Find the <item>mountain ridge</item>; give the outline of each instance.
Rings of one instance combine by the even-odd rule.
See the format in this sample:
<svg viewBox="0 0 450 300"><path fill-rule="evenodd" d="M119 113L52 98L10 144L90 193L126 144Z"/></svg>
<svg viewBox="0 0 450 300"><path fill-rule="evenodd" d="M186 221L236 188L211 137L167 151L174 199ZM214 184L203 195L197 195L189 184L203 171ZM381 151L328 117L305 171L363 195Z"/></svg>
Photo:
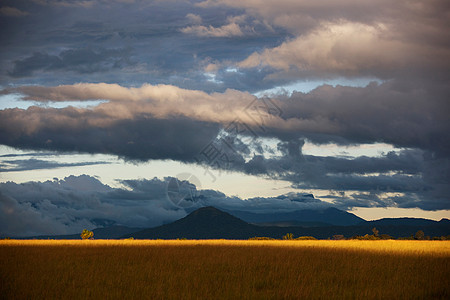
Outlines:
<svg viewBox="0 0 450 300"><path fill-rule="evenodd" d="M280 222L307 223L321 223L325 226L345 226L356 225L367 220L348 212L332 207L330 207L323 209L306 209L287 212L258 213L236 210L223 210L249 223L255 224L262 223L276 223Z"/></svg>
<svg viewBox="0 0 450 300"><path fill-rule="evenodd" d="M139 239L174 239L178 238L197 239L246 239L256 236L263 236L275 238L280 238L287 233L292 233L296 236L311 236L321 239L331 238L335 235L343 235L347 237L358 235L372 234L373 223L367 222L358 225L342 226L305 227L293 226L289 227L269 226L258 226L254 224L250 224L226 212L220 210L214 207L202 207L181 219L169 224L147 229L127 235L123 236L123 238L133 237ZM433 221L430 225L425 226L409 225L388 225L380 224L377 228L381 234L387 234L394 237L408 237L415 234L419 230L424 230L426 235L437 236L448 235L450 232L450 222L443 222Z"/></svg>
<svg viewBox="0 0 450 300"><path fill-rule="evenodd" d="M123 226L115 226L93 229L95 239L116 239L133 237L139 239L174 239L178 238L199 239L246 239L256 236L264 236L276 238L280 238L287 233L292 233L296 236L313 236L319 239L325 239L330 238L334 235L343 235L347 237L358 235L372 234L372 228L376 227L381 234L387 234L394 237L407 237L415 234L419 230L423 230L427 236L445 236L450 234L450 220L444 219L439 221L417 218L390 218L368 221L358 217L354 218L350 216L350 220L364 220L356 225L333 225L317 222L310 222L298 220L292 221L281 221L269 223L250 223L230 213L211 206L199 208L182 218L167 224L150 228L134 228ZM44 235L28 237L34 239L80 239L80 233L67 235ZM336 212L336 210L322 210L329 212ZM350 215L337 213L346 217ZM18 239L26 239L25 236Z"/></svg>

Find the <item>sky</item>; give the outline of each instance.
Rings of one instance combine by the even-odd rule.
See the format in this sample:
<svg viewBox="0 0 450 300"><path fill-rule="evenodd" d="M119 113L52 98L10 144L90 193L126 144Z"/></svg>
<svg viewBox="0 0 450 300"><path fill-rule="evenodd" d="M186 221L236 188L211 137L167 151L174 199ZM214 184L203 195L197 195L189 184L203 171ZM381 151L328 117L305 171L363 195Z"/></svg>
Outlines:
<svg viewBox="0 0 450 300"><path fill-rule="evenodd" d="M185 216L191 210L208 204L225 209L261 212L334 207L351 212L368 220L386 217L424 217L437 220L450 217L450 5L447 0L371 1L366 0L320 1L288 0L210 0L202 1L174 0L0 0L0 235L22 236L44 234L62 234L116 224L140 227L158 226Z"/></svg>

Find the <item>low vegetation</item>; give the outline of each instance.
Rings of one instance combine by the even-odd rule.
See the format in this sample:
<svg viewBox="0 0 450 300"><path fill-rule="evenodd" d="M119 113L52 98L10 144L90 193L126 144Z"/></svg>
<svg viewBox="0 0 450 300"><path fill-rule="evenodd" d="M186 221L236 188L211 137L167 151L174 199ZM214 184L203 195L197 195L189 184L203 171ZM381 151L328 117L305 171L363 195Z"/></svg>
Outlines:
<svg viewBox="0 0 450 300"><path fill-rule="evenodd" d="M450 299L450 241L344 240L250 240L244 241L222 240L29 240L0 240L0 256L2 263L0 278L0 293L4 299L95 299L99 298L120 299L259 299L263 298L316 299Z"/></svg>
<svg viewBox="0 0 450 300"><path fill-rule="evenodd" d="M81 237L83 240L88 239L93 239L94 234L93 232L86 229L84 229L81 234Z"/></svg>
<svg viewBox="0 0 450 300"><path fill-rule="evenodd" d="M392 240L396 238L386 234L380 234L376 228L373 228L372 231L373 234L357 235L351 236L353 237L347 238L341 234L337 234L333 235L331 239L336 240L352 240L350 239L359 240ZM418 230L415 234L408 237L400 237L396 239L401 240L450 240L450 236L446 236L434 237L426 236L422 230ZM316 240L316 238L311 236L303 236L295 238L292 233L288 233L281 237L282 240ZM252 239L272 239L274 238L260 237L253 237Z"/></svg>

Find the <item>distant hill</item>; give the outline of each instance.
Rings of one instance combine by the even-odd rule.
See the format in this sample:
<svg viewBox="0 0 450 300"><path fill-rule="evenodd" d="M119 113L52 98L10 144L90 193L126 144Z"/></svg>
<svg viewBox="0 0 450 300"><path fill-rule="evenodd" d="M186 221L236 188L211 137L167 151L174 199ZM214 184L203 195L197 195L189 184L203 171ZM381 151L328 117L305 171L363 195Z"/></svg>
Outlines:
<svg viewBox="0 0 450 300"><path fill-rule="evenodd" d="M438 221L410 218L390 218L371 221L366 221L352 214L332 208L319 211L296 211L289 213L260 214L245 212L234 212L236 215L211 207L203 207L192 212L187 216L172 223L152 228L133 228L122 226L115 226L93 229L95 239L114 239L132 237L139 239L174 239L178 238L197 239L246 239L257 236L280 238L287 233L293 233L295 237L304 236L311 236L321 239L331 238L335 235L343 235L347 237L358 235L372 234L372 228L376 227L380 234L387 234L395 238L412 236L419 230L423 230L426 236L445 236L450 235L450 222L447 218ZM53 236L47 235L28 237L38 239L80 239L80 233L69 235L57 235ZM351 225L330 225L330 223L347 224ZM255 223L250 224L247 219Z"/></svg>
<svg viewBox="0 0 450 300"><path fill-rule="evenodd" d="M372 228L376 226L381 234L386 234L396 237L407 237L413 235L419 230L423 230L427 236L440 236L450 234L450 222L439 222L433 221L428 225L395 225L393 220L390 225L376 224L369 222L360 222L359 225L343 226L336 226L304 227L294 226L290 227L274 226L259 226L248 223L228 213L213 207L203 207L193 212L187 216L179 220L169 224L153 228L145 229L122 237L132 237L140 239L173 239L177 238L200 239L215 239L219 238L230 239L246 239L256 236L263 236L276 238L280 238L287 233L293 233L295 237L302 236L313 236L320 239L325 239L330 238L334 235L343 235L347 237L358 235L372 234Z"/></svg>
<svg viewBox="0 0 450 300"><path fill-rule="evenodd" d="M305 210L298 210L290 212L280 212L260 213L256 213L244 211L236 211L226 210L227 212L249 223L260 224L266 224L278 226L282 226L290 223L294 226L303 226L307 227L320 226L328 226L332 225L341 226L347 226L356 225L366 221L365 220L351 213L340 210L336 208L331 207L320 210L313 210L309 209Z"/></svg>
<svg viewBox="0 0 450 300"><path fill-rule="evenodd" d="M312 222L292 221L281 221L277 222L273 222L255 223L252 224L259 226L272 227L270 226L277 227L327 227L331 226L331 225L327 223L317 222Z"/></svg>
<svg viewBox="0 0 450 300"><path fill-rule="evenodd" d="M385 218L377 220L369 221L365 221L369 224L374 225L392 225L421 226L426 226L435 225L439 223L440 222L444 223L446 222L450 222L448 219L442 219L441 221L437 221L428 219L418 218L410 218L404 217L406 218Z"/></svg>

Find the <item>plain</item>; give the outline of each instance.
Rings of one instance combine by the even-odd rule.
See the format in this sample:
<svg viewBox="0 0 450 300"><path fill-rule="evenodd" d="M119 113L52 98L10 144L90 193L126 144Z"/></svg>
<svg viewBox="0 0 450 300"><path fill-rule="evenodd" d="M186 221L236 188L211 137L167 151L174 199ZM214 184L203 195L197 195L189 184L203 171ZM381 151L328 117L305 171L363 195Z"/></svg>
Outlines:
<svg viewBox="0 0 450 300"><path fill-rule="evenodd" d="M279 241L191 240L1 240L0 244L1 276L0 293L6 299L83 299L87 298L126 299L325 299L450 299L450 241L359 241L355 240L333 241Z"/></svg>

